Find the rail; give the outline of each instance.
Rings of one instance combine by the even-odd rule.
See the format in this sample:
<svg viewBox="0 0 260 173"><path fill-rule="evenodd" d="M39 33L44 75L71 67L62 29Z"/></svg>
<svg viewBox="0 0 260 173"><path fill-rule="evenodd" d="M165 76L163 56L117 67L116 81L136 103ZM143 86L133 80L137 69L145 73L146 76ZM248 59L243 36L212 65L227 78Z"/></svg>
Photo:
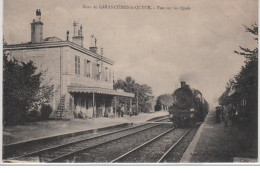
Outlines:
<svg viewBox="0 0 260 173"><path fill-rule="evenodd" d="M40 154L48 151L57 149L78 143L86 141L93 139L98 139L98 138L114 134L122 132L133 129L139 128L148 124L145 124L147 123L139 125L136 126L118 130L110 132L96 136L86 138L71 142L64 144L54 146L31 152L30 152L16 156L7 158L5 159L6 161L11 160L16 160L23 157L29 157L35 155L40 155ZM78 150L75 150L72 152L67 153L55 158L48 161L46 162L53 162L73 154L79 152L83 150L89 149L96 146L104 144L108 142L113 141L118 139L120 138L116 138L116 139L104 142L104 143L102 143L88 147L83 148ZM141 131L151 128L155 127L161 124L157 124L156 125L152 125L152 126L141 130L131 134L120 137L121 138L137 133ZM156 120L154 121L158 122L163 121L169 119L167 116L167 118L163 117Z"/></svg>
<svg viewBox="0 0 260 173"><path fill-rule="evenodd" d="M164 154L157 162L158 163L162 162L166 157L177 145L181 140L182 142L182 140L188 133L192 128L191 128L188 130L187 131L184 135L182 135L180 139L179 137L179 140L174 143Z"/></svg>
<svg viewBox="0 0 260 173"><path fill-rule="evenodd" d="M120 160L121 159L125 157L131 153L134 153L132 152L136 151L141 148L147 145L156 140L162 136L166 134L175 129L175 127L172 128L162 133L148 141L140 145L124 154L109 162L112 163L113 163Z"/></svg>

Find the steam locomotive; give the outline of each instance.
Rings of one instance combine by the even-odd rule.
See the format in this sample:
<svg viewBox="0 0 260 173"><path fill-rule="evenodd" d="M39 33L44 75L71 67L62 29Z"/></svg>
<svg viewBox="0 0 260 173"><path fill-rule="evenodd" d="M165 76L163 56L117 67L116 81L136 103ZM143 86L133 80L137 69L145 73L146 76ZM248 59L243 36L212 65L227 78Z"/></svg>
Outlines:
<svg viewBox="0 0 260 173"><path fill-rule="evenodd" d="M196 124L198 122L203 122L208 112L209 106L207 102L202 96L201 92L199 90L190 88L191 87L185 83L187 82L181 82L181 87L175 90L172 96L173 96L173 104L169 109L169 116L171 120L175 125L180 126L192 126Z"/></svg>

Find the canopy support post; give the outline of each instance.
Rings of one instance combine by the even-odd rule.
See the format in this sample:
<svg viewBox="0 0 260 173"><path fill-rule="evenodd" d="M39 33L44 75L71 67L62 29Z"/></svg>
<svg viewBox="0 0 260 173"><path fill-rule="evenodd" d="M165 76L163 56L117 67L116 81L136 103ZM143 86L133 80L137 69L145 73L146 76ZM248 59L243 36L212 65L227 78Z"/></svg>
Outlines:
<svg viewBox="0 0 260 173"><path fill-rule="evenodd" d="M95 93L93 91L93 99L92 97L93 101L92 99L93 103L93 108L92 121L92 123L95 115L95 106L94 108L95 104Z"/></svg>
<svg viewBox="0 0 260 173"><path fill-rule="evenodd" d="M129 110L130 116L131 118L132 112L132 98L128 98L130 99L130 106Z"/></svg>
<svg viewBox="0 0 260 173"><path fill-rule="evenodd" d="M115 119L117 115L117 102L116 104L117 100L115 95L114 99L115 111Z"/></svg>

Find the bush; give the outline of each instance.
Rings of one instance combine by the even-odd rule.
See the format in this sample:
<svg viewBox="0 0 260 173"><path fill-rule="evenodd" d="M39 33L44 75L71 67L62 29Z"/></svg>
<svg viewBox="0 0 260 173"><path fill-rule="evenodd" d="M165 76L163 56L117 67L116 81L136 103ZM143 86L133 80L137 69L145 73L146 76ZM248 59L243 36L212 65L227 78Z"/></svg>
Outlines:
<svg viewBox="0 0 260 173"><path fill-rule="evenodd" d="M54 91L54 85L51 85L51 81L47 82L47 83L43 81L47 71L43 71L39 70L33 61L25 62L19 61L13 57L8 58L8 57L4 51L3 56L3 115L4 125L10 125L22 123L25 123L27 119L29 120L33 119L33 120L41 118L38 114L31 112L31 110L36 110L41 103L49 102L52 98Z"/></svg>
<svg viewBox="0 0 260 173"><path fill-rule="evenodd" d="M42 119L47 120L52 112L52 109L50 105L43 104L41 108L41 113Z"/></svg>
<svg viewBox="0 0 260 173"><path fill-rule="evenodd" d="M32 112L31 110L27 116L27 121L30 122L38 121L40 118L40 114L39 116L40 113L36 110L32 110Z"/></svg>
<svg viewBox="0 0 260 173"><path fill-rule="evenodd" d="M14 101L8 104L4 103L3 108L3 124L4 126L9 125L14 125L21 124L25 123L28 116L27 117L25 113L22 112L25 112L20 110L25 107L23 106L25 105L20 104L20 102L16 101Z"/></svg>

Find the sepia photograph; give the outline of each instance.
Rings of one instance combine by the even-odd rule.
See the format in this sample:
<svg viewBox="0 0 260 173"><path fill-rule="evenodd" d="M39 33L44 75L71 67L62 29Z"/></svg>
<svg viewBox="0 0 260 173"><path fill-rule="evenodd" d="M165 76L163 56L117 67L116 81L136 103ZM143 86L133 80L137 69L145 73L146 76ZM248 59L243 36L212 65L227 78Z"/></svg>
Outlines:
<svg viewBox="0 0 260 173"><path fill-rule="evenodd" d="M77 165L181 165L200 164L259 165L258 154L258 29L258 0L116 0L3 0L2 5L2 71L1 140L1 165L49 165L54 164Z"/></svg>

